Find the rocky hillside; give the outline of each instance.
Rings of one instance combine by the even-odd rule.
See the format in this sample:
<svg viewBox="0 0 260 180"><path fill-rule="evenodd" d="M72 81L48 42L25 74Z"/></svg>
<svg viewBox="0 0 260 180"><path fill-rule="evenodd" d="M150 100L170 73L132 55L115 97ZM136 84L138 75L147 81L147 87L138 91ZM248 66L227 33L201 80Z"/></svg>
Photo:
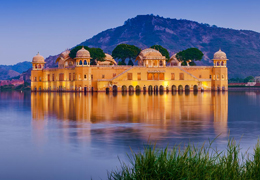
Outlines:
<svg viewBox="0 0 260 180"><path fill-rule="evenodd" d="M25 61L26 62L21 62L14 65L0 65L0 80L4 80L9 79L11 78L16 77L22 73L23 72L28 70L31 66L31 62L27 62Z"/></svg>
<svg viewBox="0 0 260 180"><path fill-rule="evenodd" d="M258 60L260 57L260 33L246 30L237 30L224 28L220 28L214 25L202 24L193 21L185 20L179 20L150 15L140 15L134 18L128 19L122 26L106 30L83 42L79 45L86 45L92 47L97 47L102 48L104 52L111 53L116 46L121 43L126 43L135 45L143 49L155 44L161 45L169 50L171 55L181 50L192 47L198 47L205 55L203 60L196 64L203 65L212 65L213 54L221 48L222 50L226 52L229 59L228 65L229 71L229 77L243 77L251 75L255 76L260 74L260 61ZM54 63L57 56L51 56L46 59L47 67L58 66Z"/></svg>
<svg viewBox="0 0 260 180"><path fill-rule="evenodd" d="M193 47L197 47L203 52L205 56L202 62L198 64L205 65L211 65L214 52L218 51L220 48L227 53L229 60L228 65L230 77L244 77L250 75L257 76L255 75L260 75L260 61L257 59L260 59L260 33L246 30L237 30L224 28L220 28L214 25L202 24L193 21L185 20L179 20L150 15L141 15L125 21L124 25L116 28L106 30L87 40L80 44L84 45L102 48L105 52L111 53L115 46L121 43L126 43L135 45L143 49L152 45L157 44L161 45L169 50L171 55L174 53L187 48Z"/></svg>

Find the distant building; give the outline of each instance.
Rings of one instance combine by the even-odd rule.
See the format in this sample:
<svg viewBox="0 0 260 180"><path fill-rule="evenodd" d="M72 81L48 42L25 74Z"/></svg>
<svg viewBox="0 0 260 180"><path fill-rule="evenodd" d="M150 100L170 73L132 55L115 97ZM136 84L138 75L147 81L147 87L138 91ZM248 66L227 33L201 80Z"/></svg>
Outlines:
<svg viewBox="0 0 260 180"><path fill-rule="evenodd" d="M213 62L213 66L182 66L175 56L172 56L167 67L166 62L166 58L159 51L150 48L142 50L136 59L138 62L138 66L118 66L115 60L108 53L106 56L105 61L96 63L98 65L90 65L90 52L83 48L77 52L75 59L69 57L70 50L66 50L60 54L56 61L58 64L58 68L44 68L45 62L43 56L37 54L32 60L31 83L31 90L34 91L162 91L167 90L171 91L196 90L228 90L228 73L226 65L228 59L225 53L220 50L214 54Z"/></svg>

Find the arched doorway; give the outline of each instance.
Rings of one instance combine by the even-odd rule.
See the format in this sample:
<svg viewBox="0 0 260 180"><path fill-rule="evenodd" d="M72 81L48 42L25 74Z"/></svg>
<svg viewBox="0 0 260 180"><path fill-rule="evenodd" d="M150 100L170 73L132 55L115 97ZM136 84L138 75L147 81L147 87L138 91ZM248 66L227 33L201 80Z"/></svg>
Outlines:
<svg viewBox="0 0 260 180"><path fill-rule="evenodd" d="M189 85L186 85L185 87L185 91L189 91L190 89Z"/></svg>
<svg viewBox="0 0 260 180"><path fill-rule="evenodd" d="M151 85L148 87L148 91L151 92L153 91L153 87Z"/></svg>
<svg viewBox="0 0 260 180"><path fill-rule="evenodd" d="M136 88L136 92L141 92L141 89L139 85L137 85Z"/></svg>
<svg viewBox="0 0 260 180"><path fill-rule="evenodd" d="M195 85L194 84L193 89L195 92L198 91L198 87L199 86Z"/></svg>
<svg viewBox="0 0 260 180"><path fill-rule="evenodd" d="M117 92L117 86L115 85L113 85L113 92Z"/></svg>
<svg viewBox="0 0 260 180"><path fill-rule="evenodd" d="M143 90L143 92L146 92L146 87L144 85Z"/></svg>
<svg viewBox="0 0 260 180"><path fill-rule="evenodd" d="M161 93L162 92L164 91L164 87L161 85L159 89Z"/></svg>
<svg viewBox="0 0 260 180"><path fill-rule="evenodd" d="M129 92L134 92L134 88L131 84L129 87Z"/></svg>
<svg viewBox="0 0 260 180"><path fill-rule="evenodd" d="M87 92L87 87L84 87L84 92Z"/></svg>
<svg viewBox="0 0 260 180"><path fill-rule="evenodd" d="M177 90L175 85L172 85L172 92L176 91Z"/></svg>
<svg viewBox="0 0 260 180"><path fill-rule="evenodd" d="M222 89L222 91L225 91L225 86L223 86Z"/></svg>
<svg viewBox="0 0 260 180"><path fill-rule="evenodd" d="M127 88L126 85L123 85L122 88L122 92L127 92Z"/></svg>
<svg viewBox="0 0 260 180"><path fill-rule="evenodd" d="M181 85L178 86L178 91L183 91L183 86Z"/></svg>
<svg viewBox="0 0 260 180"><path fill-rule="evenodd" d="M157 92L158 92L158 86L156 84L154 87L154 91Z"/></svg>
<svg viewBox="0 0 260 180"><path fill-rule="evenodd" d="M109 93L109 88L107 86L106 91L106 93Z"/></svg>
<svg viewBox="0 0 260 180"><path fill-rule="evenodd" d="M163 62L162 60L159 62L159 66L163 66Z"/></svg>

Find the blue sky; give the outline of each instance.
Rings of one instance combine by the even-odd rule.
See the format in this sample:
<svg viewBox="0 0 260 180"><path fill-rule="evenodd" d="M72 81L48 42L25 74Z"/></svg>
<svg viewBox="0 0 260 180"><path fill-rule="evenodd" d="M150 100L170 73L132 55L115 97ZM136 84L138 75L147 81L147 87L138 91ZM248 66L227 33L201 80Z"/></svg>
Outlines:
<svg viewBox="0 0 260 180"><path fill-rule="evenodd" d="M223 27L238 29L246 29L260 32L260 25L259 21L260 13L260 1L252 0L220 0L216 1L206 0L148 0L150 1L142 0L84 0L35 0L31 1L27 0L1 0L0 11L0 64L13 64L23 61L31 61L32 57L39 51L45 58L51 55L55 55L66 49L80 43L102 31L122 25L124 21L137 15L146 14L152 14L172 18L193 20L202 23L206 23Z"/></svg>

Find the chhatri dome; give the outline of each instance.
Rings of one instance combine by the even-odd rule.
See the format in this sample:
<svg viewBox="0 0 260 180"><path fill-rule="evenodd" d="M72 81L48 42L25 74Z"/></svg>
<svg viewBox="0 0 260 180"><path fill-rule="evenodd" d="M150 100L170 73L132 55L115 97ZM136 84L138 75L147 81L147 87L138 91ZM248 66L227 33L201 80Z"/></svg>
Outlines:
<svg viewBox="0 0 260 180"><path fill-rule="evenodd" d="M165 66L165 60L166 60L165 56L162 55L158 50L150 48L149 48L142 50L138 56L137 55L136 61L138 61L139 66L155 67L164 66Z"/></svg>
<svg viewBox="0 0 260 180"><path fill-rule="evenodd" d="M39 54L39 51L38 53L35 57L34 55L32 62L35 63L44 63L44 57Z"/></svg>
<svg viewBox="0 0 260 180"><path fill-rule="evenodd" d="M89 51L84 48L84 47L83 45L82 49L78 50L76 54L76 58L90 58L90 54Z"/></svg>
<svg viewBox="0 0 260 180"><path fill-rule="evenodd" d="M106 53L105 54L106 58L105 56L104 61L97 61L97 64L100 65L112 65L110 64L114 65L117 65L116 61L114 60L112 56Z"/></svg>
<svg viewBox="0 0 260 180"><path fill-rule="evenodd" d="M228 60L225 52L221 51L221 49L214 54L214 58L212 59L217 60Z"/></svg>
<svg viewBox="0 0 260 180"><path fill-rule="evenodd" d="M170 66L178 66L180 62L177 60L176 55L178 53L175 53L175 54L171 56L169 62L170 62Z"/></svg>
<svg viewBox="0 0 260 180"><path fill-rule="evenodd" d="M162 54L157 50L151 48L147 48L147 49L142 50L139 55L140 56L142 56L144 58L149 58L147 59L152 58L153 59L157 57L162 57Z"/></svg>
<svg viewBox="0 0 260 180"><path fill-rule="evenodd" d="M68 50L66 50L60 54L60 58L61 56L64 60L65 59L69 58L70 50L66 49Z"/></svg>
<svg viewBox="0 0 260 180"><path fill-rule="evenodd" d="M116 65L117 63L116 62L110 54L105 53L106 58L105 56L104 60L107 61L111 62L111 63Z"/></svg>

